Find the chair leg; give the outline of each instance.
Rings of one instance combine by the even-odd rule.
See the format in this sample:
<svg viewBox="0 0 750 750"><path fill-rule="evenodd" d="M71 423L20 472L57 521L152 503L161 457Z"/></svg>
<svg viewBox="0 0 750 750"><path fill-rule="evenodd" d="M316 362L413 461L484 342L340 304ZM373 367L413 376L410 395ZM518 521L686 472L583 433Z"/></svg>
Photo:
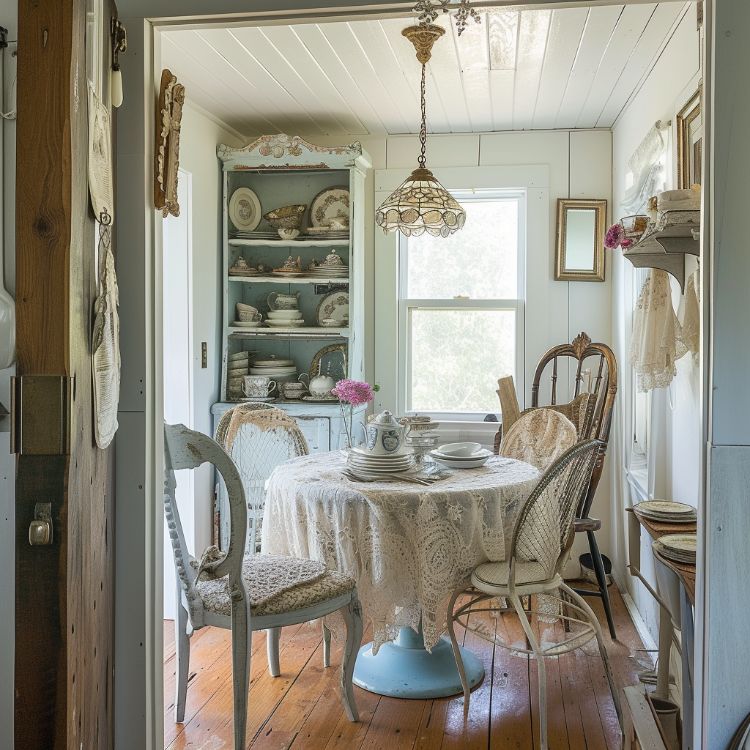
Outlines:
<svg viewBox="0 0 750 750"><path fill-rule="evenodd" d="M323 636L323 667L325 668L330 667L330 658L331 636L331 632L324 622L322 626Z"/></svg>
<svg viewBox="0 0 750 750"><path fill-rule="evenodd" d="M531 626L527 613L523 607L521 601L517 595L512 595L510 599L517 613L529 644L536 657L538 673L539 706L540 728L540 750L548 750L547 729L547 703L545 658Z"/></svg>
<svg viewBox="0 0 750 750"><path fill-rule="evenodd" d="M583 597L581 596L566 584L562 584L561 589L565 591L572 601L583 609L589 619L595 634L600 654L604 664L606 674L621 729L622 731L623 723L622 714L618 691L614 682L609 659L604 643L602 631L597 618L595 614Z"/></svg>
<svg viewBox="0 0 750 750"><path fill-rule="evenodd" d="M177 594L175 624L176 661L176 686L175 709L175 722L181 724L184 720L187 685L189 673L190 653L190 637L187 632L188 622L188 614L182 603L182 593L180 583L178 579L177 584Z"/></svg>
<svg viewBox="0 0 750 750"><path fill-rule="evenodd" d="M463 690L464 702L464 717L468 716L470 701L470 690L459 646L456 638L454 626L454 609L457 598L462 593L460 589L453 593L448 606L447 619L447 628L453 650L454 657L459 674Z"/></svg>
<svg viewBox="0 0 750 750"><path fill-rule="evenodd" d="M363 627L361 606L355 591L349 604L341 610L346 625L347 637L342 660L340 679L340 685L343 705L350 721L355 722L359 720L353 689L353 674L357 656L361 643Z"/></svg>
<svg viewBox="0 0 750 750"><path fill-rule="evenodd" d="M267 657L269 672L273 678L280 676L279 644L281 632L281 627L268 628L266 632L267 642Z"/></svg>
<svg viewBox="0 0 750 750"><path fill-rule="evenodd" d="M588 531L587 533L592 561L600 592L608 624L610 634L612 639L616 641L616 634L608 591L605 571L600 551L593 531Z"/></svg>
<svg viewBox="0 0 750 750"><path fill-rule="evenodd" d="M245 743L247 720L247 707L249 684L252 634L250 630L250 614L248 601L242 598L232 602L231 622L232 644L233 713L234 729L234 750L245 750Z"/></svg>

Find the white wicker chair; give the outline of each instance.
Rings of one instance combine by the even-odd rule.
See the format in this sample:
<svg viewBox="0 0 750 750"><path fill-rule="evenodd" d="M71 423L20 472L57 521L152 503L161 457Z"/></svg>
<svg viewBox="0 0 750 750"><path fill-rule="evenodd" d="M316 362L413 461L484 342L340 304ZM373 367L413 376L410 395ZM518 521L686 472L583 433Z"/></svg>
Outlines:
<svg viewBox="0 0 750 750"><path fill-rule="evenodd" d="M347 638L342 659L340 683L344 708L350 720L358 720L352 685L353 670L362 634L361 611L354 580L340 573L314 569L315 563L294 558L244 554L247 529L247 506L240 475L227 453L209 437L180 425L165 425L165 472L164 497L165 515L173 551L177 582L177 612L175 623L177 669L175 711L175 722L184 721L190 651L190 636L195 630L208 625L232 630L234 750L244 749L247 712L252 631L267 630L269 672L275 677L280 674L278 647L281 627L320 618L339 610L346 624ZM228 492L231 521L229 546L225 556L213 548L208 549L199 563L187 550L175 497L175 470L196 468L206 462L213 464L224 480ZM325 668L330 664L330 635L325 628L323 659Z"/></svg>
<svg viewBox="0 0 750 750"><path fill-rule="evenodd" d="M265 485L275 467L290 459L309 454L307 443L295 420L283 411L267 404L246 403L230 408L222 417L216 429L216 440L230 456L239 470L248 504L248 519L249 525L248 552L260 552L260 533L266 496Z"/></svg>
<svg viewBox="0 0 750 750"><path fill-rule="evenodd" d="M547 469L555 460L578 442L577 428L567 417L547 407L524 412L503 437L499 450L499 455L524 461L543 471Z"/></svg>
<svg viewBox="0 0 750 750"><path fill-rule="evenodd" d="M549 467L519 513L514 529L507 561L485 563L476 568L471 577L471 589L454 591L448 609L448 628L464 690L464 712L469 713L470 693L453 625L457 621L467 629L500 646L517 652L535 655L537 659L541 749L547 749L546 680L544 656L556 656L573 650L596 638L617 713L622 727L620 704L602 637L602 632L596 616L584 599L563 582L562 571L574 538L573 523L576 509L587 491L593 469L604 443L595 439L579 443L567 451ZM557 599L562 608L559 618L579 626L562 641L542 646L532 628L529 620L536 610L524 610L520 598L543 594L547 598ZM497 635L489 636L481 625L474 625L470 619L472 612L517 612L530 649L506 643ZM465 594L469 599L456 608L456 600ZM499 603L498 598L509 601L511 606ZM546 611L540 614L548 617L550 613ZM562 599L560 592L564 592L566 599Z"/></svg>

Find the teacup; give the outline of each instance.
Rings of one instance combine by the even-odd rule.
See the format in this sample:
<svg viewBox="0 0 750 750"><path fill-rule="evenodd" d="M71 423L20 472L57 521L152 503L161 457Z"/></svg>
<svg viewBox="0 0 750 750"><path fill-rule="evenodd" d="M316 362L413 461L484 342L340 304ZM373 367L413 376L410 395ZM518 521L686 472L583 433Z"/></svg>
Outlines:
<svg viewBox="0 0 750 750"><path fill-rule="evenodd" d="M246 397L251 398L266 398L275 389L277 385L275 381L264 375L251 375L243 377L243 391Z"/></svg>
<svg viewBox="0 0 750 750"><path fill-rule="evenodd" d="M260 320L260 314L257 308L243 303L238 302L236 305L237 320L244 322L248 322L258 320Z"/></svg>

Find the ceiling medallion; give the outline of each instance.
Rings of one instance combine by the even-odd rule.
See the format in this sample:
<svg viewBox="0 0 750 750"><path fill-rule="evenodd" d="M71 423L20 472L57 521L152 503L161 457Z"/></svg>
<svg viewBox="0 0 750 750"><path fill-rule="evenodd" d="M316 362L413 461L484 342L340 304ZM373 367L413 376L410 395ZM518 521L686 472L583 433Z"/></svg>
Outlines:
<svg viewBox="0 0 750 750"><path fill-rule="evenodd" d="M417 58L421 65L421 79L420 100L421 104L420 151L418 166L404 182L390 194L376 211L375 222L386 232L399 231L406 236L417 236L426 232L434 236L446 237L463 227L465 220L465 211L455 199L440 183L426 166L426 64L429 60L434 42L446 33L443 28L429 23L421 23L403 30L402 34L414 45Z"/></svg>

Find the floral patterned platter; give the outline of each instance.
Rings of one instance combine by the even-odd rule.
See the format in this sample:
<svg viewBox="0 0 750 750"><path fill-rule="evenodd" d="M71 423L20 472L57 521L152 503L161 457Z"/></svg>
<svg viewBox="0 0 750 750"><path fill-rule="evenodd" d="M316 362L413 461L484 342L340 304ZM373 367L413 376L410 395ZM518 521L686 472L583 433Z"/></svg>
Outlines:
<svg viewBox="0 0 750 750"><path fill-rule="evenodd" d="M340 186L341 187L328 188L320 192L313 200L310 207L310 216L311 224L315 227L324 227L328 228L331 221L337 219L343 224L348 225L350 199L348 187Z"/></svg>
<svg viewBox="0 0 750 750"><path fill-rule="evenodd" d="M323 320L335 320L342 327L348 326L349 310L349 293L345 291L334 291L324 296L318 306L316 314L316 318L319 325L323 325Z"/></svg>

